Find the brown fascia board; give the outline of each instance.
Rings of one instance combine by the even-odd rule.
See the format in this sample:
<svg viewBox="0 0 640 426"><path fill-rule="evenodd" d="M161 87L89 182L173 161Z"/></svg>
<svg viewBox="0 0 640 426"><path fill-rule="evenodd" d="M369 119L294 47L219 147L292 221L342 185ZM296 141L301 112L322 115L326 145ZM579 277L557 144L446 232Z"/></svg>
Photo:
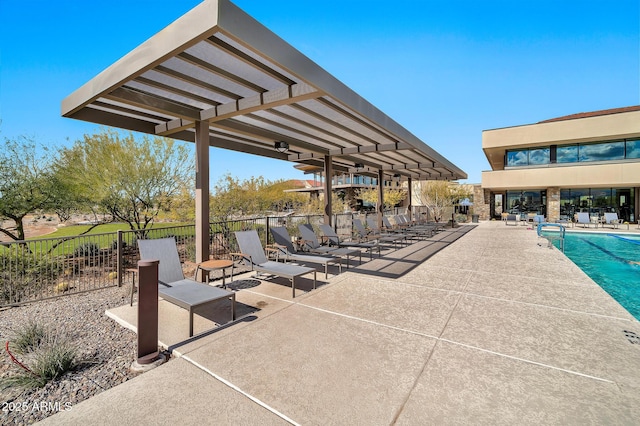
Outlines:
<svg viewBox="0 0 640 426"><path fill-rule="evenodd" d="M536 124L544 123L577 119L592 117L615 114L636 111L640 111L640 105L635 106L631 106L590 112L583 112L564 116L541 121Z"/></svg>

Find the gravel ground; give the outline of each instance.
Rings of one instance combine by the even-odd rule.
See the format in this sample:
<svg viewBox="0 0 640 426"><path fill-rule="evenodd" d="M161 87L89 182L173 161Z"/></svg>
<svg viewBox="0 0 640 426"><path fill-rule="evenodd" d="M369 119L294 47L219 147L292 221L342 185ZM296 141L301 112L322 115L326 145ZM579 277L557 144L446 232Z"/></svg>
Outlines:
<svg viewBox="0 0 640 426"><path fill-rule="evenodd" d="M0 311L0 378L19 371L19 367L12 363L5 349L5 342L11 338L13 331L32 320L53 326L56 330L69 336L77 347L80 363L76 368L41 388L26 390L11 388L0 391L0 425L31 424L64 409L72 409L73 405L137 376L128 369L136 356L136 335L131 331L122 327L105 315L105 310L128 303L128 287L114 287L81 294L71 295Z"/></svg>

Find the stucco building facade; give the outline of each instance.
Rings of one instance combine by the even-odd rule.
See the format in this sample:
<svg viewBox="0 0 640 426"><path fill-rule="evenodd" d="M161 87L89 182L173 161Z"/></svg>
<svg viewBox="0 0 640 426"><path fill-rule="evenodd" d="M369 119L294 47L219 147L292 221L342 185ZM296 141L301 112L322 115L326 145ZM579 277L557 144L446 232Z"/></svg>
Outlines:
<svg viewBox="0 0 640 426"><path fill-rule="evenodd" d="M593 216L601 216L606 212L616 212L623 221L637 223L640 207L640 106L629 107L575 114L533 124L482 131L482 147L492 169L482 173L482 196L474 197L478 208L484 208L481 219L498 218L504 212L530 213L543 214L549 221L572 220L576 212L588 212Z"/></svg>

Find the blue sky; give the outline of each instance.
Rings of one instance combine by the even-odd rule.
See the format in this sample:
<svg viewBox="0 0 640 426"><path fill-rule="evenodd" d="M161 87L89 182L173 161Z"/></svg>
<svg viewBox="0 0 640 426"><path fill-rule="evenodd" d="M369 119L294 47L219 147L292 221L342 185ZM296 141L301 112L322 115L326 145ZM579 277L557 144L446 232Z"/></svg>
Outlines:
<svg viewBox="0 0 640 426"><path fill-rule="evenodd" d="M322 0L235 0L236 4L469 174L468 182L480 183L482 171L490 168L481 148L482 130L526 124L568 114L640 104L640 0L437 0ZM0 0L0 137L32 136L41 144L61 146L99 129L96 125L60 117L60 100L200 2L195 0L95 0L84 2L73 0ZM288 163L212 148L211 155L212 182L228 172L243 179L261 175L270 180L282 178L305 178Z"/></svg>

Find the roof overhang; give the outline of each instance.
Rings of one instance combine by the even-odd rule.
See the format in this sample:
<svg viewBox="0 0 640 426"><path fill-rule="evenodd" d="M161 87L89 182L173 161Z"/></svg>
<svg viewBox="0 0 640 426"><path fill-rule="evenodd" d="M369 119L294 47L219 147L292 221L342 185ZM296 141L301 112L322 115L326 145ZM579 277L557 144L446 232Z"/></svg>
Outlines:
<svg viewBox="0 0 640 426"><path fill-rule="evenodd" d="M351 170L360 162L369 172L381 170L386 175L398 174L418 179L463 180L468 176L448 160L237 7L227 0L206 0L102 72L62 101L62 116L140 132L193 142L195 138L195 122L209 122L209 146L313 165L322 165L329 155L336 170ZM289 152L278 152L273 148L276 140L289 143Z"/></svg>

